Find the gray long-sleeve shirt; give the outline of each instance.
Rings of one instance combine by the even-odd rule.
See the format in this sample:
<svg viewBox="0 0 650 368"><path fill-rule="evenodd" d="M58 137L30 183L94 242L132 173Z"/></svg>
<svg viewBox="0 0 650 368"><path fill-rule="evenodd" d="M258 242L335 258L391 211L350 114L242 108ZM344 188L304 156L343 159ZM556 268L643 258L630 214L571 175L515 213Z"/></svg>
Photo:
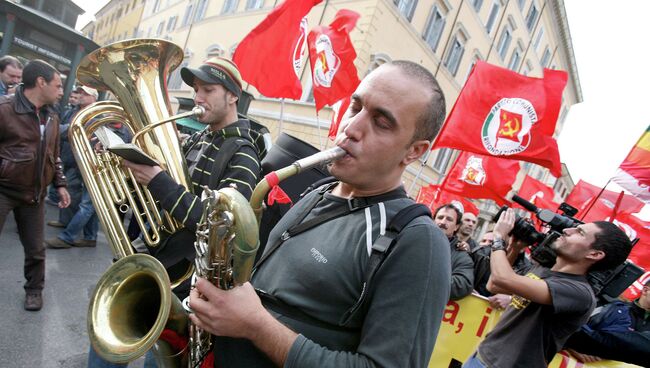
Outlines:
<svg viewBox="0 0 650 368"><path fill-rule="evenodd" d="M450 261L448 240L429 217L420 217L413 221L400 233L392 249L372 281L369 290L365 315L355 319L350 331L330 331L271 311L276 318L300 335L291 348L285 367L425 367L428 363L440 325L441 317L449 296L450 280ZM252 285L273 295L285 303L326 324L336 325L344 314L357 300L360 295L371 245L384 229L394 214L413 201L396 198L330 221L290 238L269 257L253 275ZM269 244L273 244L317 193L313 191L286 214L270 234ZM310 212L304 221L349 204L346 200L326 193L323 198ZM241 362L235 362L223 366L241 366ZM239 351L236 355L254 355Z"/></svg>

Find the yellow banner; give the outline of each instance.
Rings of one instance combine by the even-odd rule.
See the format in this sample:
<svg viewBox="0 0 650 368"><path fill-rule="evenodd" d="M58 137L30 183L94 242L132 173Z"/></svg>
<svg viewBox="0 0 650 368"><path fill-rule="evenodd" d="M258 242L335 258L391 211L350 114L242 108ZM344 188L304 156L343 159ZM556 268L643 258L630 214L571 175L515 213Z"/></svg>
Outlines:
<svg viewBox="0 0 650 368"><path fill-rule="evenodd" d="M445 310L435 348L428 366L430 368L458 368L473 354L484 337L496 324L501 315L501 311L496 310L491 307L485 298L474 294L457 301L449 301ZM549 366L551 368L607 368L611 367L626 368L633 368L638 366L615 361L604 361L593 363L581 363L567 355L557 354Z"/></svg>

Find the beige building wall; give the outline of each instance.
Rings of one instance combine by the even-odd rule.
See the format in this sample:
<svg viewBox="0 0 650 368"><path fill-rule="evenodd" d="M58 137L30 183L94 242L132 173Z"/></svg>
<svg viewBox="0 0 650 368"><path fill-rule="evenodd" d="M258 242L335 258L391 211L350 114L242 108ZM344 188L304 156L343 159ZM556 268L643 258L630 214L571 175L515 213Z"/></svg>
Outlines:
<svg viewBox="0 0 650 368"><path fill-rule="evenodd" d="M309 27L329 24L339 9L350 9L360 13L361 17L351 35L358 56L355 62L360 78L373 68L388 60L406 59L418 62L435 74L446 96L447 110L451 109L472 67L477 60L485 60L530 76L541 77L545 67L569 71L569 82L565 90L556 135L560 133L569 108L583 99L572 49L563 0L331 0L320 3L308 15ZM263 19L278 1L272 0L145 0L138 32L138 37L158 37L173 41L185 50L184 65L196 66L211 55L231 56L238 42ZM281 131L294 135L317 147L324 148L332 143L326 139L332 109L326 107L318 115L310 99L311 77L307 68L301 74L304 94L300 101L269 99L259 95L251 85L245 88L256 97L248 113L268 126L275 137ZM411 195L416 195L420 186L439 182L458 153L448 150L435 150L424 163L413 163L403 177ZM191 88L182 83L176 70L171 76L168 84L171 96L192 97ZM552 186L556 185L556 179L549 175L546 169L533 165L525 165L530 175ZM571 189L572 182L567 171L558 187ZM488 214L496 209L484 202L480 207Z"/></svg>
<svg viewBox="0 0 650 368"><path fill-rule="evenodd" d="M137 37L136 32L140 23L143 8L146 0L111 0L101 9L95 15L95 20L87 25L82 29L82 33L94 41L101 46L127 39Z"/></svg>

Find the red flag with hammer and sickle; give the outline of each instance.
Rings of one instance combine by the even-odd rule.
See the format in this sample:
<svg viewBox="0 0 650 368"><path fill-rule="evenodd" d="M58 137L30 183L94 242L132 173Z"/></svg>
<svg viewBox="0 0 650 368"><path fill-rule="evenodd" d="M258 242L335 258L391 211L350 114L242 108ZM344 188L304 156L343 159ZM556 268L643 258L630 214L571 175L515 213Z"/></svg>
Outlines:
<svg viewBox="0 0 650 368"><path fill-rule="evenodd" d="M360 16L359 13L346 9L340 9L328 27L322 26L314 27L307 37L312 75L314 98L317 112L326 105L333 105L338 101L349 96L353 93L360 82L354 61L357 56L349 35Z"/></svg>
<svg viewBox="0 0 650 368"><path fill-rule="evenodd" d="M449 172L440 186L443 189L448 192L470 198L492 199L499 205L506 205L510 204L507 198L509 192L512 188L520 168L519 162L515 160L511 160L490 156L486 156L465 152L461 152Z"/></svg>
<svg viewBox="0 0 650 368"><path fill-rule="evenodd" d="M561 174L561 166L557 142L553 136L562 102L562 94L569 75L564 71L545 69L543 78L535 78L522 75L510 70L479 61L474 67L432 148L448 147L474 153L530 162L549 168L551 173L558 178Z"/></svg>

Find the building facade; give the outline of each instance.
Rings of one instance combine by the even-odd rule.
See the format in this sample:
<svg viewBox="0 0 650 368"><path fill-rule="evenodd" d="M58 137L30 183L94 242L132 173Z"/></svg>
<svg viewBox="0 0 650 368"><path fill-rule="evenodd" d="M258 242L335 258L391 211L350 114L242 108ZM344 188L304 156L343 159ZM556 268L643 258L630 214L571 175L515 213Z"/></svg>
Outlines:
<svg viewBox="0 0 650 368"><path fill-rule="evenodd" d="M484 60L530 76L541 77L544 68L561 69L569 73L555 136L560 133L569 108L583 100L563 0L329 0L319 3L308 15L309 28L330 23L339 9L350 9L362 14L351 37L358 56L355 62L360 78L385 61L407 59L420 63L434 73L445 94L449 112L476 60ZM239 41L265 17L280 0L146 0L137 32L138 37L165 38L181 46L185 53L184 65L196 65L213 55L231 57ZM298 101L269 99L259 95L251 85L245 88L257 98L251 104L249 114L267 125L275 137L281 131L298 137L321 149L332 144L327 139L331 110L327 108L316 114L311 93L312 84L309 68L304 65L301 75L304 96ZM452 149L437 149L424 160L409 167L403 178L410 195L415 196L421 186L440 182L457 155ZM567 171L559 183L544 168L522 163L529 174L551 186L571 190L572 182ZM168 86L171 96L192 97L191 88L183 84L177 71L170 76ZM497 208L490 203L481 203L483 225Z"/></svg>
<svg viewBox="0 0 650 368"><path fill-rule="evenodd" d="M53 65L62 75L65 79L63 101L67 101L68 96L74 84L75 78L66 78L75 73L78 64L82 57L99 46L93 41L74 29L78 17L84 11L70 0L32 0L14 1L0 0L0 29L2 33L2 42L0 46L0 56L9 54L25 61L38 58L46 61Z"/></svg>
<svg viewBox="0 0 650 368"><path fill-rule="evenodd" d="M137 37L137 32L146 0L111 0L95 14L95 21L89 23L82 28L82 33L92 39L100 45L106 45L118 41Z"/></svg>

